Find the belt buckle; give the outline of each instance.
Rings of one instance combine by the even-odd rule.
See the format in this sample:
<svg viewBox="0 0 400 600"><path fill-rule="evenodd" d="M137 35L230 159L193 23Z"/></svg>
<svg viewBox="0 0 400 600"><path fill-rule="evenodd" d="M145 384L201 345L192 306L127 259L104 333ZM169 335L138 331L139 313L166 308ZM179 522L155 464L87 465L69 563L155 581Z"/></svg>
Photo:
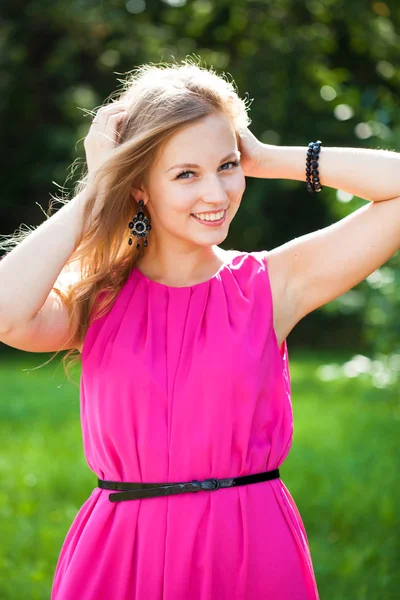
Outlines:
<svg viewBox="0 0 400 600"><path fill-rule="evenodd" d="M220 484L219 479L211 478L206 480L201 481L197 480L192 480L191 482L180 484L178 484L180 488L187 492L210 491L216 490L220 488Z"/></svg>
<svg viewBox="0 0 400 600"><path fill-rule="evenodd" d="M208 491L214 491L220 488L220 484L219 480L214 478L211 478L200 482L205 485L203 486L202 484L202 489ZM209 487L209 484L213 485L211 486L213 487Z"/></svg>

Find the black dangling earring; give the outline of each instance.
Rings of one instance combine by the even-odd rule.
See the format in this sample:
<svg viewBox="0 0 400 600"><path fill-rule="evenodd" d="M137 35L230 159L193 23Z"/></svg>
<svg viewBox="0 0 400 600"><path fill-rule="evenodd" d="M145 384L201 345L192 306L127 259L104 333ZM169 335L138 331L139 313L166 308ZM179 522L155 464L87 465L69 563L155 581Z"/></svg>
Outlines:
<svg viewBox="0 0 400 600"><path fill-rule="evenodd" d="M132 245L132 236L134 235L139 238L136 247L139 251L140 247L140 238L145 236L144 245L146 248L148 245L147 235L149 234L147 232L151 230L151 226L149 220L141 210L133 219L129 224L129 228L131 231L130 236L128 241L129 245ZM140 208L144 208L144 201L140 199L139 204Z"/></svg>

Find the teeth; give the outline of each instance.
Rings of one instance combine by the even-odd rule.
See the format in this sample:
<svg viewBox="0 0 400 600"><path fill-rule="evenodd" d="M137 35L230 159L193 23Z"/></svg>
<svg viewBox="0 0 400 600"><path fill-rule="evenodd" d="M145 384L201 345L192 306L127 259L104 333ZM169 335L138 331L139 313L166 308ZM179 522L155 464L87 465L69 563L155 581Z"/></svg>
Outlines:
<svg viewBox="0 0 400 600"><path fill-rule="evenodd" d="M193 215L197 218L201 220L214 221L219 220L224 216L225 210L224 210L217 213L202 213L201 215L193 213Z"/></svg>

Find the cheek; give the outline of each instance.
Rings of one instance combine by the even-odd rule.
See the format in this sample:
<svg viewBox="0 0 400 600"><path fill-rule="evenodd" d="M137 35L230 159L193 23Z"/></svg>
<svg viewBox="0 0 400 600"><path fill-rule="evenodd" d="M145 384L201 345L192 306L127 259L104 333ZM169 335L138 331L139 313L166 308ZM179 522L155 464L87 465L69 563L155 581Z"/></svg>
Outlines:
<svg viewBox="0 0 400 600"><path fill-rule="evenodd" d="M193 205L197 203L199 199L199 191L196 191L195 186L186 185L188 186L182 186L181 189L175 190L174 201L170 203L170 207L177 213L182 213L184 214L192 211Z"/></svg>
<svg viewBox="0 0 400 600"><path fill-rule="evenodd" d="M239 202L246 188L246 181L244 176L243 173L240 173L233 183L232 187L231 188L232 195L236 196L237 197Z"/></svg>
<svg viewBox="0 0 400 600"><path fill-rule="evenodd" d="M183 192L177 196L178 203L177 201L177 210L186 210L191 208L194 205L192 204L197 202L199 198L199 194L195 192L194 188L189 190L189 185L187 190L183 190Z"/></svg>

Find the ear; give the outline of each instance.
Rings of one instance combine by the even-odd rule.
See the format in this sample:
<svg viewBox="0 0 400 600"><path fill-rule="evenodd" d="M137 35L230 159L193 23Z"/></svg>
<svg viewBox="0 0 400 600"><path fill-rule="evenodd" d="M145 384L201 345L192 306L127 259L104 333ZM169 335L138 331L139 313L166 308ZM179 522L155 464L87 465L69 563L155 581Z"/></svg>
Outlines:
<svg viewBox="0 0 400 600"><path fill-rule="evenodd" d="M143 199L146 205L148 201L148 196L144 187L145 186L136 187L132 186L130 192L131 196L138 204L139 200Z"/></svg>

